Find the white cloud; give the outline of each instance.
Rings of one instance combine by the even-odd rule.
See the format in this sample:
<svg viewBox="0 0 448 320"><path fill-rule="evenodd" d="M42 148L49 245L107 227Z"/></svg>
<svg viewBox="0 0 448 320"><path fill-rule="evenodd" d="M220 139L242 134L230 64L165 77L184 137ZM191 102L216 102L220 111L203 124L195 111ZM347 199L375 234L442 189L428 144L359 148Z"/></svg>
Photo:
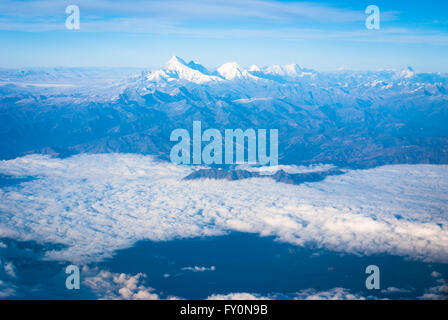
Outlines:
<svg viewBox="0 0 448 320"><path fill-rule="evenodd" d="M121 273L113 273L109 271L94 269L87 270L84 268L83 272L89 274L82 283L87 286L96 294L99 299L112 300L178 300L183 298L172 296L163 297L159 294L152 287L145 286L144 281L147 275L140 273L132 275ZM264 295L253 293L240 292L224 294L212 294L204 300L270 300L283 299L306 300L365 300L366 298L358 294L352 294L348 289L342 288L335 288L324 291L318 291L314 289L307 289L287 295L277 294L275 293Z"/></svg>
<svg viewBox="0 0 448 320"><path fill-rule="evenodd" d="M441 276L441 273L437 272L438 271L433 271L431 274L432 277L437 278Z"/></svg>
<svg viewBox="0 0 448 320"><path fill-rule="evenodd" d="M196 272L214 271L216 270L215 266L207 267L203 267L196 266L192 267L186 267L182 268L182 270Z"/></svg>
<svg viewBox="0 0 448 320"><path fill-rule="evenodd" d="M300 300L365 300L366 298L360 295L350 293L348 289L342 288L335 288L330 290L324 291L317 291L313 289L302 290L296 295L295 299Z"/></svg>
<svg viewBox="0 0 448 320"><path fill-rule="evenodd" d="M326 5L307 2L296 2L284 3L275 1L259 0L227 0L223 1L199 0L186 1L176 0L169 0L135 1L131 4L108 0L78 0L75 4L81 8L81 14L89 21L100 21L116 17L123 19L142 18L149 20L166 20L171 22L202 21L246 21L250 19L261 19L265 22L276 22L313 21L331 23L344 23L364 21L366 16L362 7L360 10L338 8ZM56 3L51 0L39 0L26 3L20 2L19 6L15 0L3 0L0 6L0 10L6 17L14 17L19 21L26 22L26 17L45 23L45 17L51 18L55 22L59 20L54 17L60 16L65 17L65 5ZM396 19L397 12L383 11L382 16L383 20Z"/></svg>
<svg viewBox="0 0 448 320"><path fill-rule="evenodd" d="M348 289L342 288L335 288L324 291L318 291L314 289L308 289L302 290L296 293L289 295L288 299L301 300L365 300L366 298L361 295L357 294L352 294ZM230 293L228 294L214 294L208 297L207 300L266 300L285 299L286 297L282 295L274 294L269 294L264 296L259 294L247 293Z"/></svg>
<svg viewBox="0 0 448 320"><path fill-rule="evenodd" d="M418 299L425 300L444 300L448 299L448 284L444 281L442 285L433 287L429 289L426 293L419 297L418 298Z"/></svg>
<svg viewBox="0 0 448 320"><path fill-rule="evenodd" d="M10 276L12 277L16 277L15 267L14 266L12 262L7 262L6 264L5 262L4 268L5 272Z"/></svg>
<svg viewBox="0 0 448 320"><path fill-rule="evenodd" d="M10 277L11 277L15 278L16 276L15 267L13 263L12 262L4 261L0 258L0 271L2 268L4 272Z"/></svg>
<svg viewBox="0 0 448 320"><path fill-rule="evenodd" d="M150 287L145 287L141 282L146 276L145 274L139 273L133 276L122 273L120 274L102 270L98 274L86 278L83 282L84 285L88 286L91 290L97 294L100 299L115 300L159 300L159 295L153 292L155 290Z"/></svg>
<svg viewBox="0 0 448 320"><path fill-rule="evenodd" d="M8 298L14 296L16 293L14 286L1 280L0 281L0 298Z"/></svg>
<svg viewBox="0 0 448 320"><path fill-rule="evenodd" d="M368 254L384 253L406 256L426 261L448 262L448 226L446 213L448 209L448 166L422 165L409 165L389 166L367 170L350 171L344 175L328 177L325 181L297 186L277 183L270 179L257 178L237 181L215 180L182 180L193 169L155 161L151 157L131 154L98 154L94 155L80 155L62 160L36 155L0 162L0 173L21 176L38 176L39 179L0 189L0 236L7 234L15 238L60 243L68 246L66 250L47 252L47 258L83 263L110 257L115 250L130 247L137 241L146 239L157 241L202 236L221 235L233 230L260 234L264 236L275 236L278 240L301 246L311 243L319 247L340 252Z"/></svg>
<svg viewBox="0 0 448 320"><path fill-rule="evenodd" d="M78 0L76 4L81 9L81 32L121 32L186 35L204 37L267 37L291 39L335 39L348 41L375 42L380 41L390 43L402 42L407 43L447 43L447 35L445 31L419 30L405 30L404 34L392 28L383 28L374 35L366 30L362 30L366 16L364 9L339 8L328 5L309 2L284 2L260 0L235 0L217 1L201 0L191 1L187 4L182 0L136 1L131 4L108 0ZM64 30L65 6L52 0L41 0L24 3L11 0L3 0L0 4L0 30L17 30L31 32L41 31ZM381 15L382 21L396 20L399 12L382 10ZM350 30L346 30L349 23L355 26ZM248 21L253 27L247 28ZM197 21L202 21L201 25L197 26Z"/></svg>
<svg viewBox="0 0 448 320"><path fill-rule="evenodd" d="M111 300L158 300L162 299L169 300L177 300L181 298L173 296L162 297L151 287L145 285L147 278L146 274L140 273L133 275L122 273L115 273L105 270L98 270L98 268L89 268L85 265L83 268L83 274L86 275L83 284L88 287L97 295L98 299Z"/></svg>
<svg viewBox="0 0 448 320"><path fill-rule="evenodd" d="M264 297L260 295L253 294L247 293L231 293L227 294L214 294L205 299L208 300L271 300L267 297Z"/></svg>
<svg viewBox="0 0 448 320"><path fill-rule="evenodd" d="M411 292L411 290L400 288L393 287L389 287L386 289L381 290L381 293L389 294L400 293L407 293Z"/></svg>

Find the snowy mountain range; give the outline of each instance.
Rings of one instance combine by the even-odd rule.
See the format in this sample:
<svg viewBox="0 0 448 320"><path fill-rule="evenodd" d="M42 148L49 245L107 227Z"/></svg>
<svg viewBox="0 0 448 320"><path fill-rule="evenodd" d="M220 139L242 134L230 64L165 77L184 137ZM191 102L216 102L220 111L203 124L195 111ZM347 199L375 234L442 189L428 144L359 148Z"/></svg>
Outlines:
<svg viewBox="0 0 448 320"><path fill-rule="evenodd" d="M295 64L282 66L274 66L261 69L257 66L253 64L247 71L235 62L226 63L219 67L213 72L209 71L203 66L192 61L187 63L182 59L174 55L168 62L166 66L161 70L152 71L145 74L146 80L150 82L161 82L184 81L192 82L196 84L202 84L212 82L222 82L226 80L230 81L241 80L250 80L257 81L269 79L274 79L279 76L289 78L301 77L305 75L312 76L316 73L310 70L306 70Z"/></svg>
<svg viewBox="0 0 448 320"><path fill-rule="evenodd" d="M66 69L0 70L0 157L4 159L16 157L27 153L42 152L62 156L75 153L120 152L152 154L167 160L172 144L168 138L172 130L178 128L190 130L194 120L201 121L205 127L223 130L227 128L252 128L279 129L280 164L312 164L319 163L355 167L373 166L394 163L448 163L448 75L436 73L427 74L417 73L411 68L400 70L319 72L294 65L259 67L254 65L246 69L234 62L226 63L212 71L195 62L187 62L178 57L172 57L164 67L158 70L144 71L117 69Z"/></svg>
<svg viewBox="0 0 448 320"><path fill-rule="evenodd" d="M289 82L301 82L305 79L312 80L321 80L325 79L332 80L345 78L349 75L349 80L355 81L351 77L363 78L368 78L386 81L403 83L403 81L408 81L420 83L431 82L440 82L446 85L447 75L437 74L417 74L411 66L399 71L393 70L382 70L374 72L358 72L349 70L330 73L320 73L311 69L303 68L297 64L281 65L277 65L265 67L260 67L253 65L245 69L235 62L229 62L224 64L212 71L193 61L187 62L177 56L173 56L168 62L165 67L159 70L142 72L142 78L149 83L189 82L197 84L216 83L220 83L232 81L246 81L250 80L255 81L278 82L282 83ZM373 83L374 86L379 83Z"/></svg>

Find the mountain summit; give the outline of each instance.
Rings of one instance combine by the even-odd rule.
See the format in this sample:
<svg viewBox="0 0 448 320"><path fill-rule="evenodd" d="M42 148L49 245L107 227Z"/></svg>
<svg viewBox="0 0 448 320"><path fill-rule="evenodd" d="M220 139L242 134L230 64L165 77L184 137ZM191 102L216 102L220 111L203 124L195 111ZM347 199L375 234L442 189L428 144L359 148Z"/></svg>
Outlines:
<svg viewBox="0 0 448 320"><path fill-rule="evenodd" d="M225 63L215 71L211 72L203 66L193 61L188 62L177 56L173 56L168 62L163 69L159 70L153 71L145 75L147 81L154 82L170 82L178 80L182 80L199 84L211 82L253 80L257 81L262 80L267 81L272 80L272 76L295 78L303 77L305 75L310 75L314 73L312 70L303 69L296 65L275 66L264 68L260 68L254 65L248 70L241 67L238 63L234 62Z"/></svg>
<svg viewBox="0 0 448 320"><path fill-rule="evenodd" d="M404 69L403 69L400 74L400 77L404 78L409 79L415 76L415 73L413 68L412 67L408 67Z"/></svg>
<svg viewBox="0 0 448 320"><path fill-rule="evenodd" d="M233 83L236 85L244 81L261 84L274 82L279 84L292 83L306 83L310 81L315 81L322 76L328 80L331 79L337 82L344 83L348 87L356 82L363 81L370 86L373 84L384 83L385 89L392 85L388 82L401 81L407 81L414 82L419 79L422 80L422 76L418 74L410 67L399 71L395 70L380 70L377 72L356 72L347 70L342 73L332 73L322 74L311 69L303 68L297 64L277 65L264 67L260 67L253 65L247 69L243 68L237 62L231 62L225 63L215 70L209 70L202 65L193 61L188 62L177 56L173 56L162 69L143 73L142 75L137 76L137 79L142 80L145 88L154 84L164 86L169 83L174 85L178 82L183 83L188 82L200 85L210 83ZM358 77L362 74L362 80Z"/></svg>
<svg viewBox="0 0 448 320"><path fill-rule="evenodd" d="M294 64L291 64L287 65L275 65L267 68L263 71L267 74L285 77L302 77L305 75L310 75L314 72L312 70L304 69L299 66L300 65Z"/></svg>
<svg viewBox="0 0 448 320"><path fill-rule="evenodd" d="M229 80L242 79L246 79L250 78L254 79L258 78L252 75L246 70L242 68L235 62L229 62L231 63L226 63L219 67L217 71L219 75L221 75L224 79Z"/></svg>
<svg viewBox="0 0 448 320"><path fill-rule="evenodd" d="M164 69L165 70L180 70L184 68L187 64L184 60L177 56L173 56L167 63Z"/></svg>
<svg viewBox="0 0 448 320"><path fill-rule="evenodd" d="M220 81L224 80L219 77L211 75L209 71L203 66L192 61L187 63L182 59L176 56L173 56L162 70L157 70L150 73L146 75L146 80L153 82L171 82L177 80L182 80L192 82L197 84L201 84L212 81Z"/></svg>

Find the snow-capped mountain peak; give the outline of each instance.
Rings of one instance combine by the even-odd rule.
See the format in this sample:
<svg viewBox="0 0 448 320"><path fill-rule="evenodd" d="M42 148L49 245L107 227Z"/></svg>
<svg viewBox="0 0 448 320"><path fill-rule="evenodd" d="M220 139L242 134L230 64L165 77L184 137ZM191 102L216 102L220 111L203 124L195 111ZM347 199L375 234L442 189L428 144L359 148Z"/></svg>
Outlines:
<svg viewBox="0 0 448 320"><path fill-rule="evenodd" d="M219 85L234 82L238 84L243 81L250 83L261 83L273 81L279 84L296 83L305 83L311 80L316 81L323 77L335 81L346 88L353 82L361 83L367 87L377 87L386 90L392 89L395 83L403 83L416 84L419 82L435 82L438 78L438 82L444 83L443 77L432 74L424 77L420 74L418 74L410 67L400 70L381 70L374 72L348 71L341 71L341 73L330 74L325 74L317 72L311 69L303 68L297 64L277 65L265 67L260 67L253 65L247 69L243 68L237 62L229 62L224 64L215 70L209 70L200 64L193 61L188 62L174 55L162 69L149 72L143 72L136 81L144 81L138 85L146 89L155 85L163 87L170 85L176 86L178 81L181 86L186 82L190 82L194 84L207 84L218 83Z"/></svg>
<svg viewBox="0 0 448 320"><path fill-rule="evenodd" d="M298 64L289 64L287 65L276 65L266 68L265 73L267 74L285 77L297 77L307 75L311 75L313 71L301 68Z"/></svg>
<svg viewBox="0 0 448 320"><path fill-rule="evenodd" d="M200 84L212 81L222 81L222 79L216 76L210 75L209 71L203 66L192 61L187 63L182 59L176 56L173 56L162 70L153 71L147 76L147 80L157 82L163 80L169 82L177 80L184 80Z"/></svg>
<svg viewBox="0 0 448 320"><path fill-rule="evenodd" d="M406 78L407 79L412 78L415 74L414 69L411 67L407 67L407 68L402 70L400 74L401 79L402 78Z"/></svg>
<svg viewBox="0 0 448 320"><path fill-rule="evenodd" d="M164 69L165 70L173 71L177 71L181 70L186 67L187 67L187 63L184 60L177 56L172 56L170 60L167 63Z"/></svg>
<svg viewBox="0 0 448 320"><path fill-rule="evenodd" d="M248 70L248 71L253 72L259 72L262 70L256 65L252 65Z"/></svg>
<svg viewBox="0 0 448 320"><path fill-rule="evenodd" d="M227 80L244 79L251 78L255 79L258 78L252 75L246 70L242 68L235 62L224 63L221 67L220 66L217 70L218 74L220 75Z"/></svg>

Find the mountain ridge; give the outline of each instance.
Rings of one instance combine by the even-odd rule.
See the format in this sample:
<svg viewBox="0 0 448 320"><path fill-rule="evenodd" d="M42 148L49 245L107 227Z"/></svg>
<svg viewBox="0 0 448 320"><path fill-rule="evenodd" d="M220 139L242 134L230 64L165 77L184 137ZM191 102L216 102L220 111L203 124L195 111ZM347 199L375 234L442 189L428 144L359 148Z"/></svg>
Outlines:
<svg viewBox="0 0 448 320"><path fill-rule="evenodd" d="M21 73L0 70L0 157L4 159L34 152L49 152L60 156L80 153L121 152L153 154L167 161L172 144L169 139L171 131L178 128L191 129L193 121L202 121L204 128L226 129L247 128L279 129L279 150L280 164L306 165L319 163L353 167L363 167L402 163L448 163L448 76L441 74L420 74L408 68L405 72L389 70L371 71L340 71L332 73L314 72L309 76L309 70L298 65L270 69L273 73L267 74L268 67L252 67L247 70L236 64L230 64L227 79L195 62L175 57L162 69L137 73L111 85L107 80L104 85L85 81L92 73L47 70L41 80L74 79L78 85L73 87L52 87L27 85L27 77L21 78ZM95 78L101 78L99 71L94 71ZM39 80L39 74L32 73L33 79ZM104 76L108 79L113 72L108 71Z"/></svg>

